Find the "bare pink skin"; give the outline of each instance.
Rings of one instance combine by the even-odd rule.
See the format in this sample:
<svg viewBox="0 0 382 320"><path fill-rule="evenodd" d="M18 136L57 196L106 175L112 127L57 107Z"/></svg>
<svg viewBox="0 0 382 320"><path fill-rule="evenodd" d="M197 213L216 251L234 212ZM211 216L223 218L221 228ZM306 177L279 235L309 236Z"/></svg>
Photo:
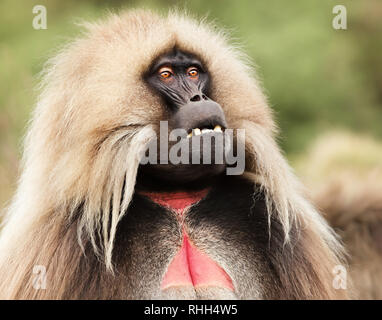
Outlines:
<svg viewBox="0 0 382 320"><path fill-rule="evenodd" d="M190 240L184 228L183 229L183 241L181 247L169 265L161 284L161 289L164 290L171 287L187 286L198 287L206 287L211 286L225 288L234 291L232 280L224 270L213 260L206 254L198 249ZM149 197L152 200L162 206L165 206L176 212L181 222L188 208L206 196L209 190L205 189L197 192L182 192L160 193L143 192L142 194Z"/></svg>

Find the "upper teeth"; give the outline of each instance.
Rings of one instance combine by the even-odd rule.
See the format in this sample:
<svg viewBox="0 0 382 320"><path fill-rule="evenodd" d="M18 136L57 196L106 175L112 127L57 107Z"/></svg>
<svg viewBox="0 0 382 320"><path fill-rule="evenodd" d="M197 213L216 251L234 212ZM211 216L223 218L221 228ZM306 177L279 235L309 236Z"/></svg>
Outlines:
<svg viewBox="0 0 382 320"><path fill-rule="evenodd" d="M217 125L214 127L214 131L218 132L222 132L222 130L221 126Z"/></svg>
<svg viewBox="0 0 382 320"><path fill-rule="evenodd" d="M221 126L217 125L216 125L212 131L212 129L208 129L206 128L201 130L198 128L194 128L187 136L187 138L191 138L193 135L196 136L207 133L212 132L222 132L222 130Z"/></svg>
<svg viewBox="0 0 382 320"><path fill-rule="evenodd" d="M201 130L198 128L194 129L193 129L192 133L196 136L200 135L201 134Z"/></svg>

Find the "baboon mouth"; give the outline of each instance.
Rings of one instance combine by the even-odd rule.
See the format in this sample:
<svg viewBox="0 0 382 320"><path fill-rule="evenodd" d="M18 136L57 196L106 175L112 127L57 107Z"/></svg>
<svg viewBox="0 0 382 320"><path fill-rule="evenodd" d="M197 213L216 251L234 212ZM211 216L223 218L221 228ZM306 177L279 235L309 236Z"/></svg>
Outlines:
<svg viewBox="0 0 382 320"><path fill-rule="evenodd" d="M144 163L140 167L140 176L145 183L152 183L146 180L155 179L158 183L165 181L173 184L188 185L201 181L205 182L218 176L227 168L227 164L231 165L236 163L236 159L231 159L232 150L235 145L235 138L233 133L233 129L228 129L224 119L219 119L211 117L202 121L192 121L189 125L181 127L171 126L169 131L167 122L160 122L159 137L153 140L153 147L149 146L144 156Z"/></svg>

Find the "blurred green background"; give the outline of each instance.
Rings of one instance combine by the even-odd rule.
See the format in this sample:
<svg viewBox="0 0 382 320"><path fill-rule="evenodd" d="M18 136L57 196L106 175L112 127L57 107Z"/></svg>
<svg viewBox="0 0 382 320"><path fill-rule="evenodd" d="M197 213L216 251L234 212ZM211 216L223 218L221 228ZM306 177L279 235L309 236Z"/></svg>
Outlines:
<svg viewBox="0 0 382 320"><path fill-rule="evenodd" d="M149 1L103 1L99 0L79 1L70 0L28 1L1 0L0 5L0 208L6 204L15 188L22 146L22 138L37 95L34 89L37 83L37 75L46 59L52 55L56 48L76 36L80 29L75 23L84 19L89 20L103 16L107 10L117 11L122 8L145 7L164 12L171 7L185 8L201 17L208 15L208 19L213 20L220 26L228 29L233 37L251 57L257 66L257 70L281 128L280 143L292 164L305 153L316 137L327 131L338 129L350 131L354 134L367 135L380 142L382 134L382 0L271 0L265 1L243 0L201 0L179 1L163 0ZM336 30L332 29L333 7L339 3L347 7L348 30ZM32 29L32 7L40 4L46 6L48 30L36 30Z"/></svg>

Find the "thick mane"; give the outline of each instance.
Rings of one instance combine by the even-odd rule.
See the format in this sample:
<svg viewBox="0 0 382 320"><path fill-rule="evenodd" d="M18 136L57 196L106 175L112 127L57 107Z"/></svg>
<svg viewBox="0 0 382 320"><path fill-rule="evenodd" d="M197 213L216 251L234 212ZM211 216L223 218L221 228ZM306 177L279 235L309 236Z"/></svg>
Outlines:
<svg viewBox="0 0 382 320"><path fill-rule="evenodd" d="M268 212L276 216L284 231L286 244L293 228L310 230L309 245L305 250L310 251L318 274L331 284L333 266L341 263L342 248L331 229L305 198L302 189L279 150L274 138L276 128L265 97L240 51L229 45L225 35L218 32L214 26L191 19L186 15L171 13L166 17L140 10L111 16L101 23L86 24L87 31L83 37L70 44L48 63L43 80L43 89L37 104L25 143L23 170L17 193L7 213L6 221L0 237L0 297L39 297L37 292L29 294L25 284L35 264L54 266L76 263L75 257L79 255L71 241L59 244L59 234L64 226L76 219L78 244L91 242L96 253L109 270L113 270L112 252L118 223L126 211L133 195L140 155L157 129L153 124L164 118L165 112L160 99L150 91L142 76L154 59L164 52L176 47L200 57L212 76L212 98L223 107L229 127L246 130L246 177L261 185L267 197ZM334 289L327 287L322 297L335 297ZM66 276L70 278L70 271L63 271ZM9 269L14 270L11 274L6 273ZM231 77L220 77L227 73ZM67 253L73 250L73 257ZM57 262L50 260L54 256Z"/></svg>

